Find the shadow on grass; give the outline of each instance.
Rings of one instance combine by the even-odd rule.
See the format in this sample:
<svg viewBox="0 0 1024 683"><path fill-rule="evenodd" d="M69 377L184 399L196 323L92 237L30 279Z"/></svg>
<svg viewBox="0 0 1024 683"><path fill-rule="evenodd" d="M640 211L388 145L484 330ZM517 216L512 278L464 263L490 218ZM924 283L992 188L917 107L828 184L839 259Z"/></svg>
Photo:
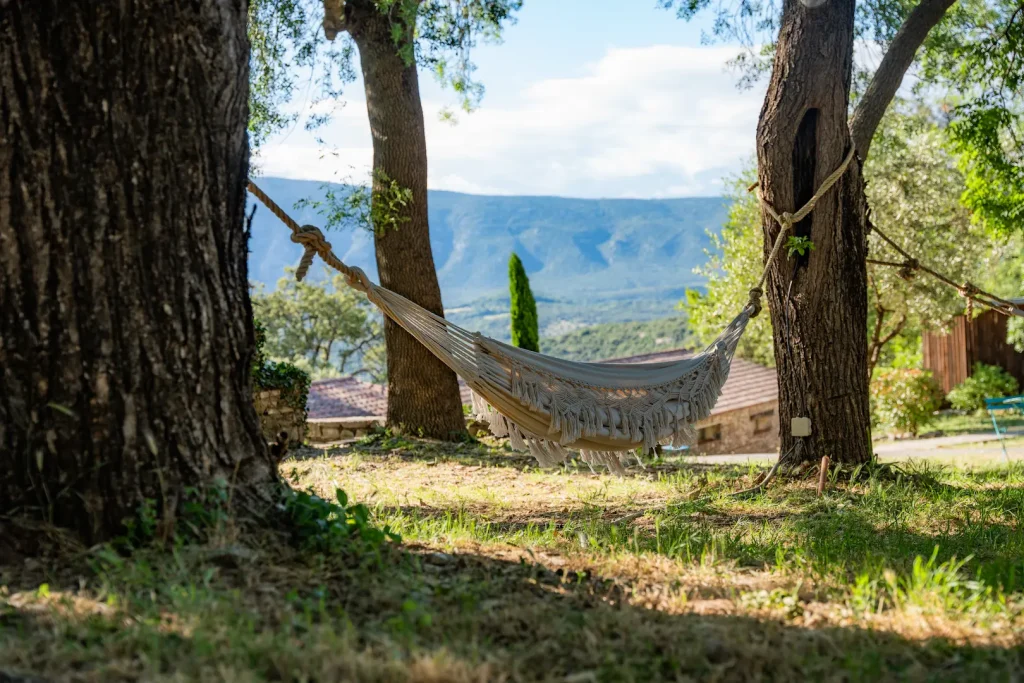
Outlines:
<svg viewBox="0 0 1024 683"><path fill-rule="evenodd" d="M158 676L180 680L522 681L799 680L1008 680L1024 663L1023 651L994 646L970 646L949 638L918 639L862 627L816 627L811 621L731 614L726 600L689 604L690 611L679 611L682 603L663 596L639 604L630 600L631 587L609 577L553 571L539 565L471 554L445 554L406 547L354 564L336 557L306 556L269 549L233 566L196 561L185 547L172 556L148 551L114 569L108 568L77 582L49 584L49 597L12 603L0 597L0 674L33 673L55 680L144 680ZM9 577L11 591L38 588L38 573ZM109 606L86 615L72 608L75 594Z"/></svg>
<svg viewBox="0 0 1024 683"><path fill-rule="evenodd" d="M791 491L785 502L753 500L738 508L723 500L680 501L637 519L629 514L645 508L629 504L585 505L569 511L562 509L523 510L516 507L479 510L409 505L377 508L380 518L412 536L543 545L562 550L581 547L600 553L622 552L651 553L696 563L707 557L736 562L743 566L809 569L821 577L839 577L851 583L860 573L880 574L883 569L892 569L901 580L910 576L916 557L930 558L934 551L936 563L961 561L963 578L976 580L1010 595L1024 593L1024 536L1016 522L1024 512L1024 487L968 488L936 482L888 485L871 494L836 490L820 500L809 490Z"/></svg>

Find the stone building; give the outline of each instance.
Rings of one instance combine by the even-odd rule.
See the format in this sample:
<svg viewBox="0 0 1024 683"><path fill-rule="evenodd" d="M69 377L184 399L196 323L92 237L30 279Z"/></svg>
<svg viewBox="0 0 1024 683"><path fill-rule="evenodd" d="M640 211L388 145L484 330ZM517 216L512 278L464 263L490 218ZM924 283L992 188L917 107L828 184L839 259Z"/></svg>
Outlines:
<svg viewBox="0 0 1024 683"><path fill-rule="evenodd" d="M698 424L698 441L690 450L703 454L768 453L777 451L779 429L777 380L775 370L745 360L735 359L721 397L709 418ZM385 387L349 377L312 382L308 404L307 437L309 441L323 443L361 436L374 425L383 423L387 408L387 393ZM618 363L653 363L677 361L692 355L691 351L675 350L606 361ZM464 404L469 404L469 388L460 382Z"/></svg>
<svg viewBox="0 0 1024 683"><path fill-rule="evenodd" d="M698 424L698 441L689 450L703 454L730 454L769 453L777 451L779 443L778 388L776 370L738 358L733 360L729 376L723 388L723 392L710 417ZM693 355L692 351L674 350L605 361L615 363L662 363L682 360Z"/></svg>
<svg viewBox="0 0 1024 683"><path fill-rule="evenodd" d="M384 423L387 410L387 387L362 381L354 377L344 377L316 381L312 382L307 403L307 439L314 443L326 443L363 436L373 427Z"/></svg>
<svg viewBox="0 0 1024 683"><path fill-rule="evenodd" d="M278 442L281 432L288 434L288 441L293 444L301 444L306 438L306 423L301 410L288 404L286 400L282 398L280 390L262 390L256 392L254 396L254 406L259 417L264 438L270 443Z"/></svg>

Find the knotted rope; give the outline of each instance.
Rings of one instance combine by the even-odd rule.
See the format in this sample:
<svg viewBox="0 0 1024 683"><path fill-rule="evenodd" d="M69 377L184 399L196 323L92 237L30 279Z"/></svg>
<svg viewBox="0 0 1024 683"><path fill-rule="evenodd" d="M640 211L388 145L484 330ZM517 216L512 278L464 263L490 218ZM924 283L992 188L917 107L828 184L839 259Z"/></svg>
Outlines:
<svg viewBox="0 0 1024 683"><path fill-rule="evenodd" d="M868 222L868 230L875 233L893 249L905 259L901 262L897 262L867 258L869 264L899 268L898 275L903 278L909 280L919 271L927 274L955 289L967 302L967 314L969 318L973 315L973 303L978 303L1007 316L1015 316L1024 317L1024 309L1013 302L997 296L978 287L970 282L958 283L947 276L920 262L871 222L869 217Z"/></svg>
<svg viewBox="0 0 1024 683"><path fill-rule="evenodd" d="M764 285L771 267L781 250L785 238L792 226L803 220L814 208L817 202L826 194L845 172L855 155L855 148L851 145L847 155L837 169L824 180L815 194L798 210L794 213L785 212L779 213L763 198L758 189L758 198L764 208L781 227L767 259L758 282L755 287L749 290L749 297L747 305L752 309L750 317L756 317L762 309L761 300ZM750 189L757 189L756 184Z"/></svg>
<svg viewBox="0 0 1024 683"><path fill-rule="evenodd" d="M331 244L327 241L320 229L311 225L300 225L250 179L248 183L248 190L256 197L277 217L292 230L291 240L303 246L304 252L296 271L296 279L301 282L308 272L315 255L319 255L326 263L340 272L350 286L365 293L372 285L366 275L360 268L348 266L333 253Z"/></svg>

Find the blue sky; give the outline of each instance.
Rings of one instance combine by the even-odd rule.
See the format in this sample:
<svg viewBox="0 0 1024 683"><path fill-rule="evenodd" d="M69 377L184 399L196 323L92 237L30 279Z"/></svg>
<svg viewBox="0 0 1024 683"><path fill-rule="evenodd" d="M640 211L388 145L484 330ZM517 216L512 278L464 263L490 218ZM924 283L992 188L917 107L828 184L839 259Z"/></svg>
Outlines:
<svg viewBox="0 0 1024 683"><path fill-rule="evenodd" d="M710 29L710 16L688 23L655 6L654 0L525 0L516 25L507 28L503 45L481 44L475 51L476 75L487 90L480 107L471 114L458 111L456 125L440 121L439 112L456 101L428 74L420 74L427 129L430 188L476 193L550 195L585 197L664 197L720 194L724 177L737 172L753 153L754 133L765 84L746 92L736 89L736 76L725 64L740 51L737 46L702 44L701 33ZM346 104L321 134L335 153L325 155L312 136L298 125L272 138L261 151L256 161L265 175L324 180L351 180L366 176L370 159L370 136L360 82L347 87ZM305 103L301 95L294 106L301 109Z"/></svg>

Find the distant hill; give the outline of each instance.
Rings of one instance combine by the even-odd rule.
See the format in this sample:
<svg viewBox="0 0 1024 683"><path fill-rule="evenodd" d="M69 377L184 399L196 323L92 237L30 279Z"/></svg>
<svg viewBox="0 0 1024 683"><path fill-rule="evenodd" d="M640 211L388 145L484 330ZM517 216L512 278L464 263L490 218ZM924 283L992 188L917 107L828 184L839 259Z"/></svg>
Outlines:
<svg viewBox="0 0 1024 683"><path fill-rule="evenodd" d="M432 247L446 307L451 309L507 294L507 259L514 249L523 261L537 297L579 303L642 298L676 299L684 287L703 284L692 269L705 261L704 249L710 246L706 230L719 228L726 214L726 200L720 197L653 200L597 200L520 196L480 196L432 190L428 196ZM268 211L262 208L256 212L250 245L250 279L274 286L286 266L296 265L302 251L289 240L289 231ZM320 182L265 177L258 180L262 188L301 223L323 224L313 209L294 210L297 200L322 197L323 190ZM327 233L336 253L346 262L357 265L376 278L372 236L364 230L338 230Z"/></svg>
<svg viewBox="0 0 1024 683"><path fill-rule="evenodd" d="M688 333L685 316L680 315L639 322L627 322L605 323L583 328L552 339L541 339L541 351L545 354L576 361L595 361L632 356L687 347L692 341Z"/></svg>
<svg viewBox="0 0 1024 683"><path fill-rule="evenodd" d="M540 296L537 302L540 331L543 345L545 339L553 339L600 324L655 320L676 315L676 305L683 296L683 290L667 288L659 290L623 292L620 296L613 293L576 299L568 297L557 299ZM464 328L482 333L490 337L506 341L510 339L509 296L505 295L482 298L464 305L447 309L446 317Z"/></svg>

